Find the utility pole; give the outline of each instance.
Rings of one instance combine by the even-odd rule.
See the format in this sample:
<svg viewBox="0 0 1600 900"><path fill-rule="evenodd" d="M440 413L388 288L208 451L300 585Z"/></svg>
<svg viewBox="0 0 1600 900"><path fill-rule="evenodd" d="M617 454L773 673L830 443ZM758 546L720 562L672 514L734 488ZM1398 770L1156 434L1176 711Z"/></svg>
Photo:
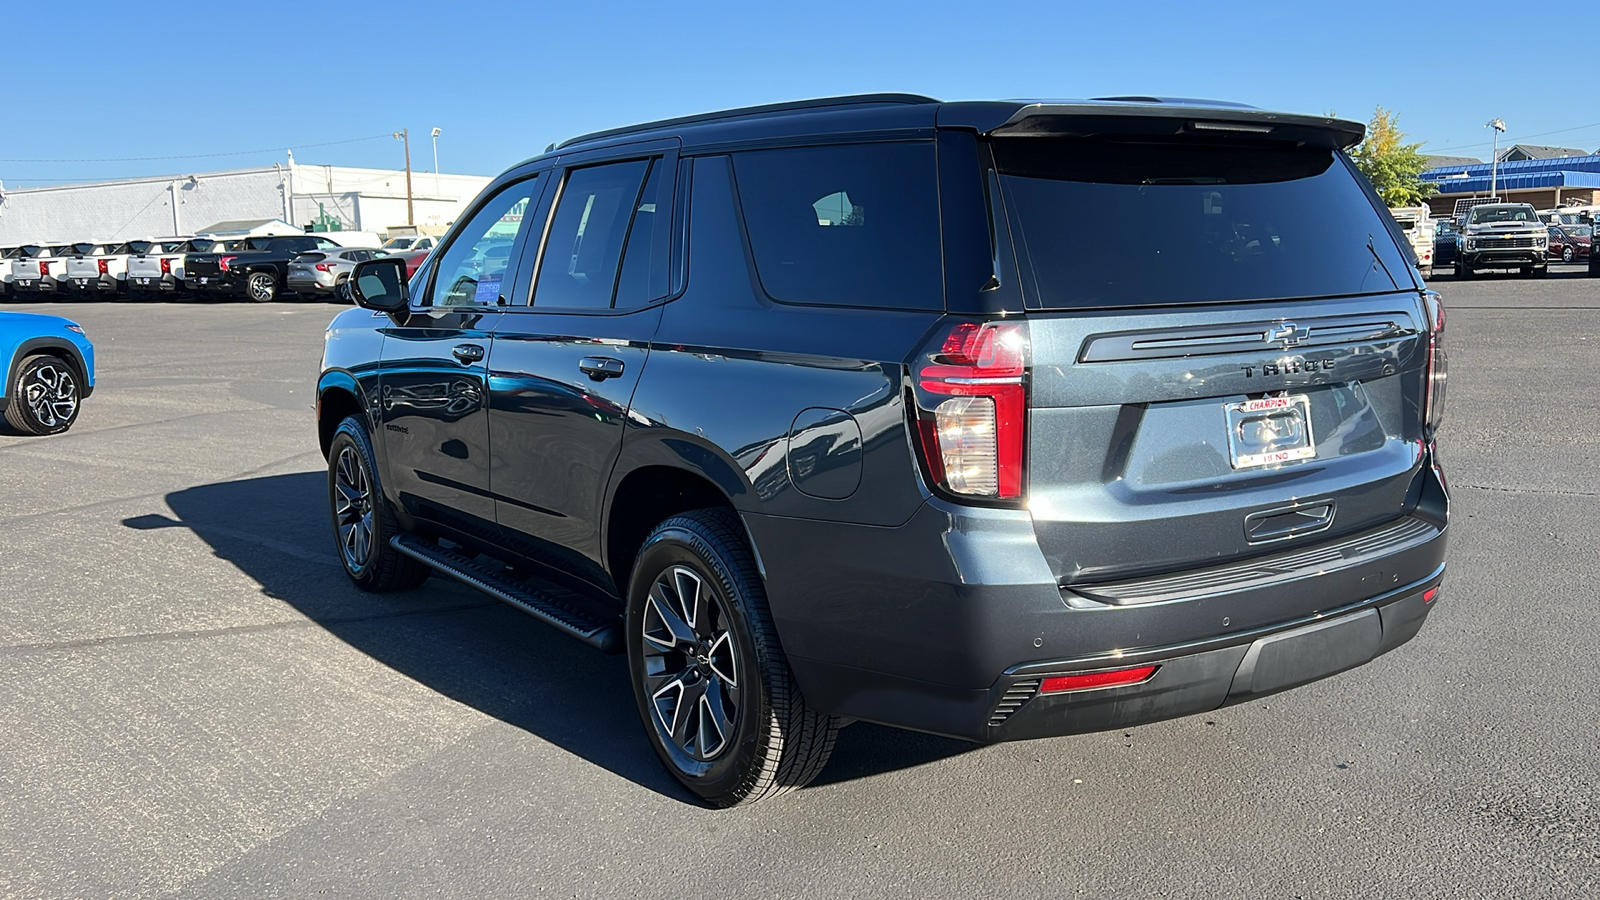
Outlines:
<svg viewBox="0 0 1600 900"><path fill-rule="evenodd" d="M405 155L406 189L408 225L414 226L413 194L412 189L412 174L409 150L409 129L407 128L392 134L393 138L404 141Z"/></svg>
<svg viewBox="0 0 1600 900"><path fill-rule="evenodd" d="M431 131L432 144L433 148L433 159L434 165L433 170L435 187L434 187L436 199L440 195L439 178L439 170L437 152L437 139L442 133L441 127L433 127Z"/></svg>
<svg viewBox="0 0 1600 900"><path fill-rule="evenodd" d="M1490 199L1497 199L1497 166L1498 160L1497 143L1498 135L1506 130L1505 124L1501 118L1495 118L1484 125L1493 129L1491 165L1491 184Z"/></svg>

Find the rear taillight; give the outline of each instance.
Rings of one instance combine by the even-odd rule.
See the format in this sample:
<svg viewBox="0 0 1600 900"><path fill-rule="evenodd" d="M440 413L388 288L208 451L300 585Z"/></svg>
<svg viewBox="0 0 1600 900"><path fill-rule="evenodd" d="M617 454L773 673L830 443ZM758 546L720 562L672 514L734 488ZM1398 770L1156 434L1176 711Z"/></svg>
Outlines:
<svg viewBox="0 0 1600 900"><path fill-rule="evenodd" d="M1442 344L1442 334L1445 323L1445 312L1440 294L1429 291L1424 298L1429 321L1429 351L1424 419L1430 432L1436 432L1440 427L1446 395L1448 362L1446 353Z"/></svg>
<svg viewBox="0 0 1600 900"><path fill-rule="evenodd" d="M230 270L230 263L237 257L231 256L221 256L218 261L219 271L226 272Z"/></svg>
<svg viewBox="0 0 1600 900"><path fill-rule="evenodd" d="M46 261L42 261L38 263L39 269L40 276L48 276L49 272L49 263Z"/></svg>
<svg viewBox="0 0 1600 900"><path fill-rule="evenodd" d="M108 274L108 260L104 259L99 259L97 262L97 268L100 275Z"/></svg>
<svg viewBox="0 0 1600 900"><path fill-rule="evenodd" d="M327 263L317 263L313 265L317 271L328 272L332 271L333 267Z"/></svg>
<svg viewBox="0 0 1600 900"><path fill-rule="evenodd" d="M967 322L955 323L919 355L913 375L918 398L917 437L927 471L937 486L956 495L1014 500L1022 496L1024 435L1026 419L1026 380L1029 350L1026 323L1019 321Z"/></svg>
<svg viewBox="0 0 1600 900"><path fill-rule="evenodd" d="M171 258L160 258L160 270L163 275L171 274Z"/></svg>

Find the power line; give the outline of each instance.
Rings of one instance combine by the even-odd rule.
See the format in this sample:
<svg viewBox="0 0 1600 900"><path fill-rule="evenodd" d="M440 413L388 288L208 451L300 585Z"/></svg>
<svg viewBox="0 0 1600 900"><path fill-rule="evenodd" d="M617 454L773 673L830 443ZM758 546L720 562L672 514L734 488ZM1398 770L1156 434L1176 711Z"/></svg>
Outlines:
<svg viewBox="0 0 1600 900"><path fill-rule="evenodd" d="M1600 122L1579 126L1523 136L1515 139L1508 139L1508 146L1528 139L1582 130L1591 128L1600 127ZM1435 154L1445 151L1480 148L1484 146L1491 146L1493 142L1483 142L1481 143L1432 149L1430 153Z"/></svg>
<svg viewBox="0 0 1600 900"><path fill-rule="evenodd" d="M250 155L264 153L274 153L295 148L276 147L263 149L203 154L113 158L45 159L0 158L1 163L70 163L150 161L213 158L217 157ZM388 133L380 135L373 135L345 140L296 145L305 149L354 143L390 137ZM33 180L49 180L47 179L29 179Z"/></svg>

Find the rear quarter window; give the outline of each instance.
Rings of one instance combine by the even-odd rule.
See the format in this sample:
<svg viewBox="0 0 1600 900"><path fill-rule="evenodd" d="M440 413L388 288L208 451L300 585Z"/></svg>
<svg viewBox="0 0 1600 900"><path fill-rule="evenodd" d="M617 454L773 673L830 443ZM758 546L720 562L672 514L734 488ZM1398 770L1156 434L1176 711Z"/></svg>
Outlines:
<svg viewBox="0 0 1600 900"><path fill-rule="evenodd" d="M774 299L788 303L899 309L940 310L944 307L935 154L933 142L889 142L739 152L732 155L740 204L762 288Z"/></svg>
<svg viewBox="0 0 1600 900"><path fill-rule="evenodd" d="M1396 290L1408 266L1385 222L1343 160L1332 150L1278 144L1028 137L992 141L1001 188L1033 306L1054 309L1122 307L1356 295Z"/></svg>

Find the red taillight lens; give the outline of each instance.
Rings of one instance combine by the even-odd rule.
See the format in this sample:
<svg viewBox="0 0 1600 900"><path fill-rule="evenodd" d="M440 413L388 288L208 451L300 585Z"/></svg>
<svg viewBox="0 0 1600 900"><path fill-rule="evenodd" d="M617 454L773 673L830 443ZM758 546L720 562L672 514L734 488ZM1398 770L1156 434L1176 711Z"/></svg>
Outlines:
<svg viewBox="0 0 1600 900"><path fill-rule="evenodd" d="M313 265L316 270L324 272L329 272L333 269L332 265L325 263L317 263Z"/></svg>
<svg viewBox="0 0 1600 900"><path fill-rule="evenodd" d="M1424 417L1429 431L1436 432L1440 427L1446 395L1448 362L1442 343L1442 333L1445 322L1445 312L1440 294L1429 292L1425 298L1429 320L1429 352Z"/></svg>
<svg viewBox="0 0 1600 900"><path fill-rule="evenodd" d="M237 257L231 256L221 256L218 263L220 271L225 272L229 271L231 262Z"/></svg>
<svg viewBox="0 0 1600 900"><path fill-rule="evenodd" d="M1155 665L1044 678L1039 689L1041 694L1050 694L1138 684L1149 680L1159 667Z"/></svg>
<svg viewBox="0 0 1600 900"><path fill-rule="evenodd" d="M160 270L163 275L171 274L171 258L160 258Z"/></svg>
<svg viewBox="0 0 1600 900"><path fill-rule="evenodd" d="M49 272L49 265L47 261L42 261L38 264L40 276L48 276Z"/></svg>
<svg viewBox="0 0 1600 900"><path fill-rule="evenodd" d="M1029 352L1026 325L1020 321L993 322L960 322L953 325L923 358L915 374L919 394L918 439L930 475L939 486L955 494L1013 500L1022 495L1024 434L1026 418L1026 378Z"/></svg>
<svg viewBox="0 0 1600 900"><path fill-rule="evenodd" d="M97 268L100 275L108 274L108 260L104 259L99 259L97 262Z"/></svg>

